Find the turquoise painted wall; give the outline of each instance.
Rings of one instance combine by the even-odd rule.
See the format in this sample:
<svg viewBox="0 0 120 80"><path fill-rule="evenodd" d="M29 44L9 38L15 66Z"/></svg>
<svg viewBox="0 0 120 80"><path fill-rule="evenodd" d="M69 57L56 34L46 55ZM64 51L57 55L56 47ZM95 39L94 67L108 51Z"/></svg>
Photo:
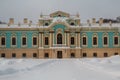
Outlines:
<svg viewBox="0 0 120 80"><path fill-rule="evenodd" d="M0 32L1 33L5 33L6 39L6 48L22 48L21 43L22 42L21 39L24 33L26 35L27 39L27 46L23 48L33 48L32 45L32 38L33 34L38 34L38 32L36 31L5 31L3 32L4 31ZM11 47L11 41L12 33L14 33L17 39L16 44L18 46L14 47ZM1 34L0 36L2 36Z"/></svg>
<svg viewBox="0 0 120 80"><path fill-rule="evenodd" d="M64 37L64 30L67 28L65 26L61 24L58 24L54 26L53 29L55 31L54 38L54 44L56 44L57 43L56 38L57 34L56 36L57 33L57 30L60 29L62 29L62 34ZM63 43L64 43L64 42L63 41Z"/></svg>
<svg viewBox="0 0 120 80"><path fill-rule="evenodd" d="M103 44L103 40L102 42L103 36L103 35L105 32L82 32L80 33L81 35L81 47L82 45L82 35L83 33L86 34L87 38L88 36L88 43L87 41L88 44L86 48L93 48L92 43L92 37L94 34L95 33L98 35L98 44L97 48L103 48L104 47ZM113 38L115 34L114 32L108 32L108 39L109 37L108 41L109 39L108 44L108 48L114 48L114 47L113 44L114 46L113 40L114 42ZM119 46L116 47L120 47L120 43ZM120 33L119 34L120 36ZM120 40L120 39L119 38L119 40Z"/></svg>

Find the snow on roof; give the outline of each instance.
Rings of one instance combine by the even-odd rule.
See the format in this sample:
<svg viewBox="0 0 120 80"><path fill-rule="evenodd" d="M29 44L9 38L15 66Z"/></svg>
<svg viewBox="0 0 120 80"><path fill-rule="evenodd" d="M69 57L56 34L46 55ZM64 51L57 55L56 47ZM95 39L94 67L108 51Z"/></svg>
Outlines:
<svg viewBox="0 0 120 80"><path fill-rule="evenodd" d="M19 24L21 25L16 24L12 24L8 26L8 24L0 24L0 28L47 28L50 26L40 26L36 24L30 24L32 25L26 24ZM108 23L100 25L96 23L97 24L89 24L85 23L87 24L82 24L79 26L72 26L70 25L71 28L78 27L116 27L120 28L120 23L114 23L111 25ZM66 19L68 18L54 18L53 20L53 24L55 22L66 22ZM120 29L119 30L120 32Z"/></svg>

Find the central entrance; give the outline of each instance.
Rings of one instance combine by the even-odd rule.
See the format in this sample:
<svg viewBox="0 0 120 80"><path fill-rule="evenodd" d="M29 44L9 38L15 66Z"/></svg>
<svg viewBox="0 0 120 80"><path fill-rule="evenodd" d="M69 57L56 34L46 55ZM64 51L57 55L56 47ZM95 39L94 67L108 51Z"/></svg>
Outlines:
<svg viewBox="0 0 120 80"><path fill-rule="evenodd" d="M57 58L62 58L62 51L57 51Z"/></svg>

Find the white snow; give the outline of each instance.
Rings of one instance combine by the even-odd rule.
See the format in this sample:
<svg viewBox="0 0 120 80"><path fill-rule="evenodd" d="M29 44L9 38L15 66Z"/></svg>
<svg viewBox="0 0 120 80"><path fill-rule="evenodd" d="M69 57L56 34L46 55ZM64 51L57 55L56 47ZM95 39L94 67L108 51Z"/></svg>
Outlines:
<svg viewBox="0 0 120 80"><path fill-rule="evenodd" d="M1 58L0 61L0 80L120 80L120 56L112 56L114 57L104 58L90 58L72 59L5 59Z"/></svg>

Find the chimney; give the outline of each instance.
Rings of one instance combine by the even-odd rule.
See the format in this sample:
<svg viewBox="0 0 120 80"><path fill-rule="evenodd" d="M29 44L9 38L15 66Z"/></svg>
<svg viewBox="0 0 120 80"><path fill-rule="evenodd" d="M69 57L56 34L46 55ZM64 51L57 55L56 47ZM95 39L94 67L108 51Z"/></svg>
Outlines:
<svg viewBox="0 0 120 80"><path fill-rule="evenodd" d="M24 22L23 20L24 24L28 24L28 19L26 18L24 18Z"/></svg>
<svg viewBox="0 0 120 80"><path fill-rule="evenodd" d="M30 19L29 24L30 27L32 23L32 22Z"/></svg>
<svg viewBox="0 0 120 80"><path fill-rule="evenodd" d="M99 21L99 22L100 27L103 23L103 18L100 18Z"/></svg>
<svg viewBox="0 0 120 80"><path fill-rule="evenodd" d="M90 20L88 18L87 23L90 27L91 25Z"/></svg>
<svg viewBox="0 0 120 80"><path fill-rule="evenodd" d="M92 20L93 25L94 24L96 23L96 19L94 17Z"/></svg>
<svg viewBox="0 0 120 80"><path fill-rule="evenodd" d="M112 21L109 21L109 25L112 26Z"/></svg>
<svg viewBox="0 0 120 80"><path fill-rule="evenodd" d="M9 24L14 24L14 18L10 18L9 20Z"/></svg>

